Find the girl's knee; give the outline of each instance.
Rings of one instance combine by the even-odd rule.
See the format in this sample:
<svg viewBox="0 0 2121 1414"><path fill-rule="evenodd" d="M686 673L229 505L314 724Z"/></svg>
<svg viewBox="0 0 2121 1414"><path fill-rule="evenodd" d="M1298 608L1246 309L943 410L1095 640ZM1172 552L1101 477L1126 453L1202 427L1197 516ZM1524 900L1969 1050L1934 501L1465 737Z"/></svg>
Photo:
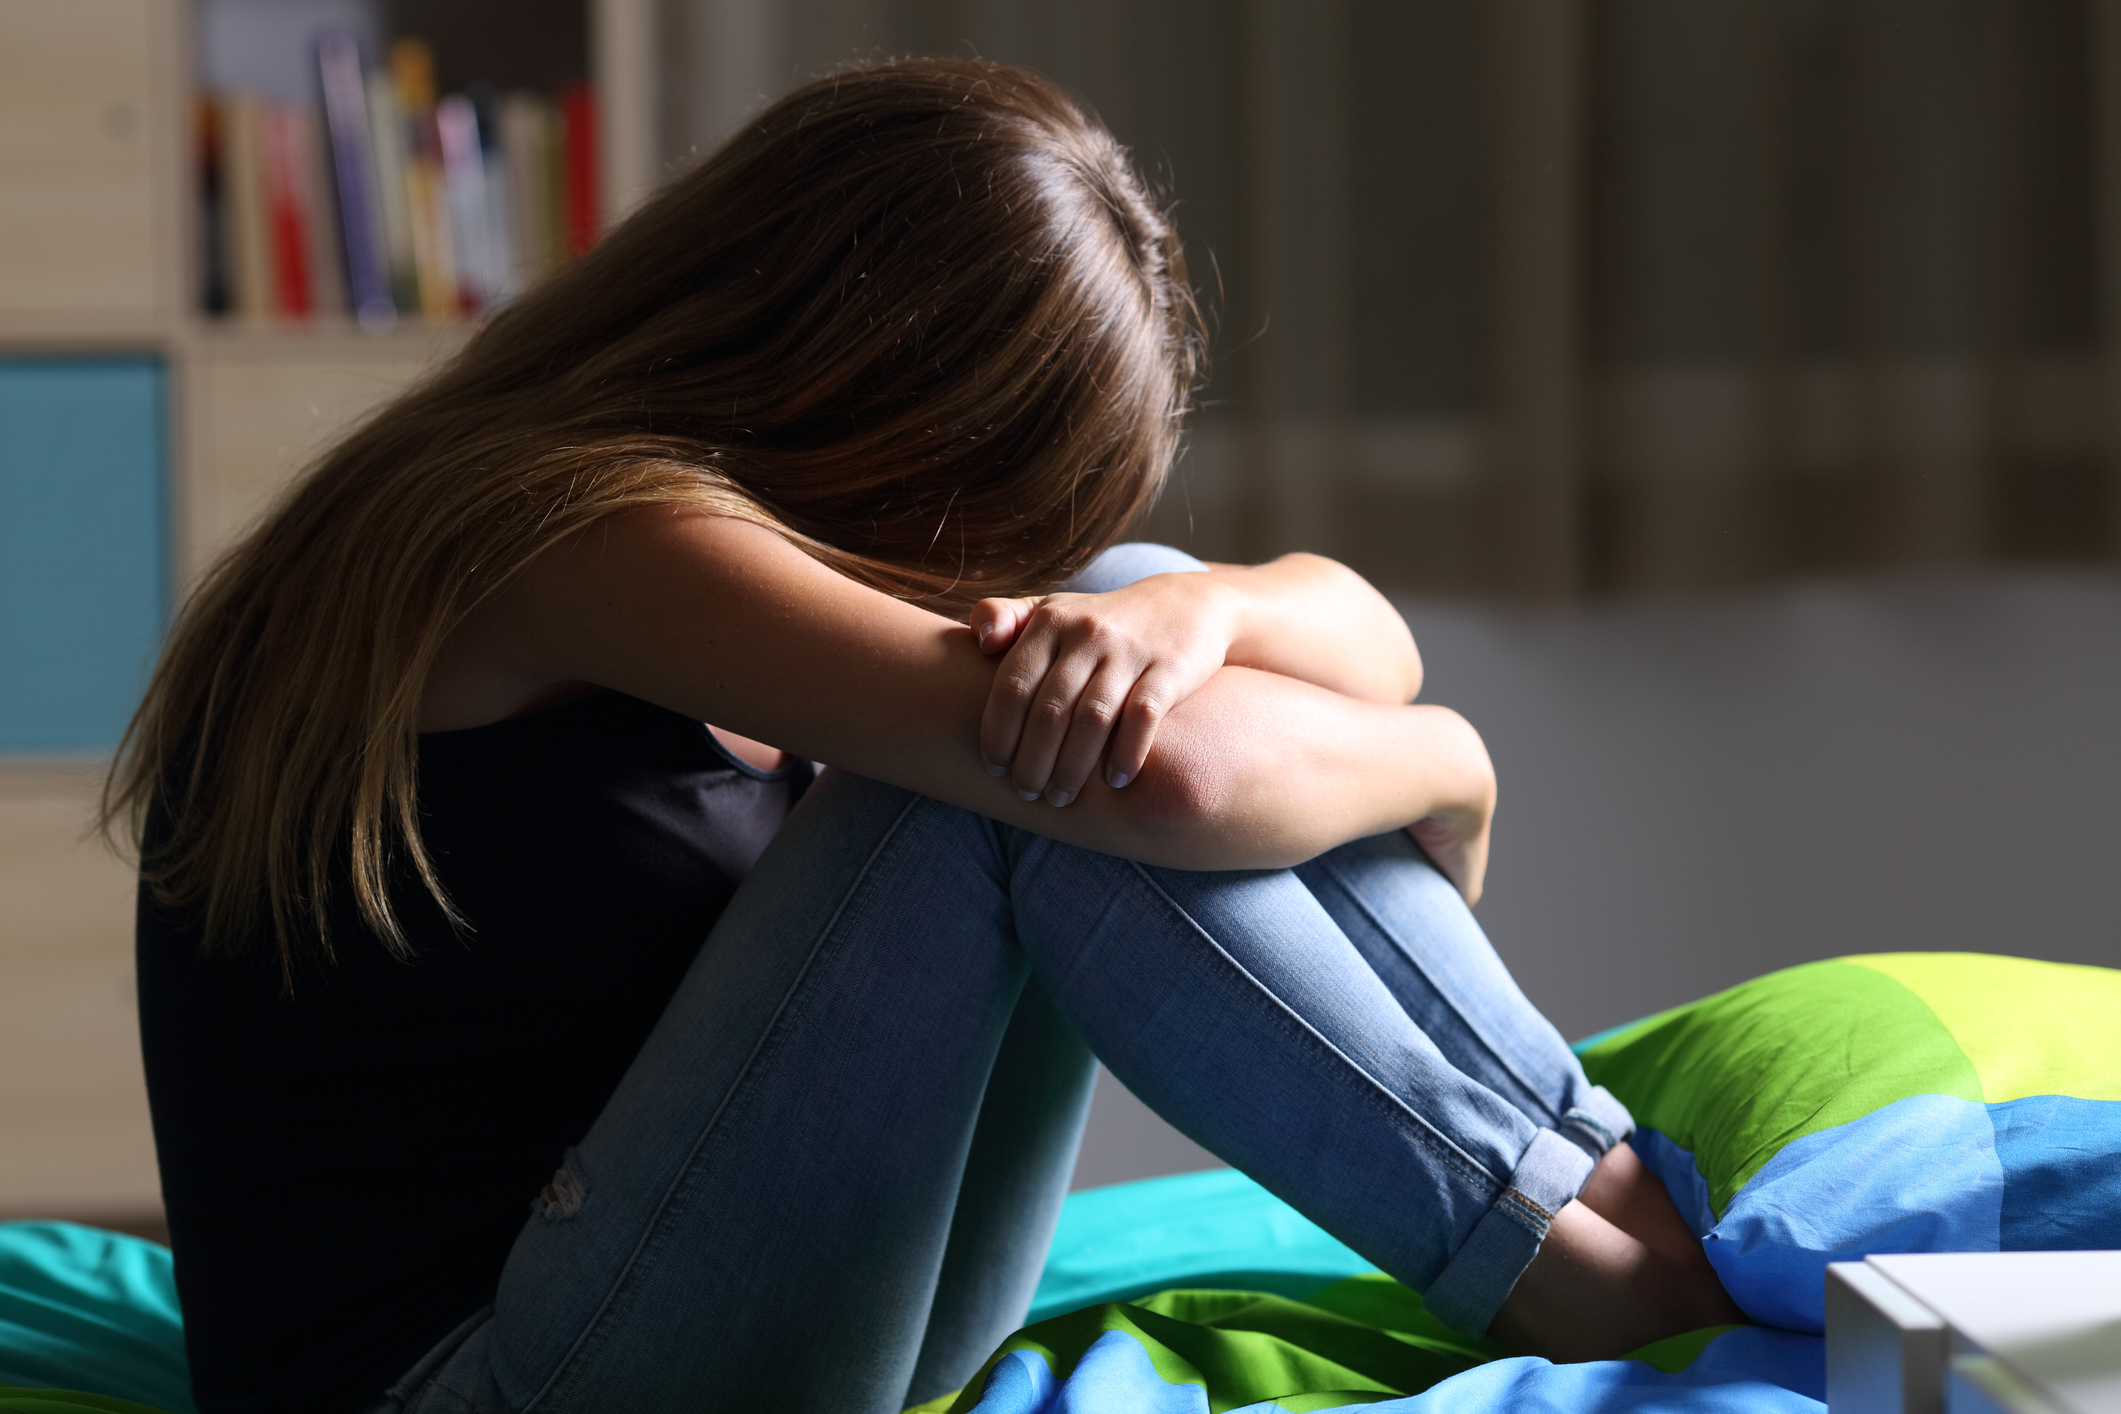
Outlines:
<svg viewBox="0 0 2121 1414"><path fill-rule="evenodd" d="M1079 593L1106 593L1156 574L1206 571L1209 566L1189 554L1171 547L1148 542L1124 542L1108 548L1063 587L1065 591Z"/></svg>

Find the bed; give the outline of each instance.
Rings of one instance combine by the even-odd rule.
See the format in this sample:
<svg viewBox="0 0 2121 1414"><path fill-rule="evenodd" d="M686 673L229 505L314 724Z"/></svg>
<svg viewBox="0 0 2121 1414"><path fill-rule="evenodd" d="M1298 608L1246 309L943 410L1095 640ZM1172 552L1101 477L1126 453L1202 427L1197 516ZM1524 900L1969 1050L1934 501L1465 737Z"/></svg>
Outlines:
<svg viewBox="0 0 2121 1414"><path fill-rule="evenodd" d="M1212 1414L1345 1408L1393 1414L1464 1414L1551 1409L1600 1414L1651 1408L1694 1414L1818 1414L1825 1399L1825 1268L1873 1253L2121 1248L2121 972L1972 954L1888 954L1838 959L1786 970L1579 1043L1587 1071L1629 1103L1642 1127L1631 1142L1665 1182L1752 1325L1693 1332L1614 1360L1565 1365L1518 1357L1445 1328L1405 1289L1242 1175L1221 1170L1093 1190L1070 1197L1026 1326L999 1348L965 1390L920 1407L922 1414ZM166 1251L137 1239L64 1224L9 1224L0 1237L0 1414L189 1414L178 1311Z"/></svg>

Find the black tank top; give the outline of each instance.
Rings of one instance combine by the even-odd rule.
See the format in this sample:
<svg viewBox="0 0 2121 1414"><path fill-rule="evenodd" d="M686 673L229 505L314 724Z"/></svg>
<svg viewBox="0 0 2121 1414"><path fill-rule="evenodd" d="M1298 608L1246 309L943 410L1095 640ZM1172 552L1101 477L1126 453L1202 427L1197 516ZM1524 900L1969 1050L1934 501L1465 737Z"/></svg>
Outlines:
<svg viewBox="0 0 2121 1414"><path fill-rule="evenodd" d="M728 899L811 779L807 764L767 773L735 759L699 723L622 694L605 693L531 716L419 740L419 799L425 837L446 888L472 929L457 934L408 870L392 895L415 955L393 958L344 899L331 912L335 963L306 967L284 996L262 937L242 962L202 961L191 920L163 915L142 892L136 944L143 1050L195 1395L200 1410L323 1413L360 1408L493 1296L506 1254L566 1147L580 1140L616 1086Z"/></svg>

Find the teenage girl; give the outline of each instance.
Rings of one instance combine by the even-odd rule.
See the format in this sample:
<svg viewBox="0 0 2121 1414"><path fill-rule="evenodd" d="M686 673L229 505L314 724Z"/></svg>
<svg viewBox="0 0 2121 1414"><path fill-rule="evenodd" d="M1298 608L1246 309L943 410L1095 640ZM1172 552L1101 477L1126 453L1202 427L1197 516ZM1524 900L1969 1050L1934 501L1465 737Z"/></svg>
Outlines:
<svg viewBox="0 0 2121 1414"><path fill-rule="evenodd" d="M1170 1121L1417 1290L1444 1320L1556 1358L1601 1355L1737 1315L1665 1194L1621 1142L1633 1124L1524 1000L1474 923L1496 788L1478 735L1449 709L1414 704L1422 668L1404 623L1359 577L1312 555L1235 569L1118 541L1173 464L1201 346L1177 235L1109 135L1050 84L991 63L916 61L842 72L779 101L585 256L493 318L457 357L341 442L205 577L178 619L113 781L111 805L141 832L139 971L144 1050L195 1391L201 1411L895 1410L962 1385L1027 1310L1088 1107L1095 1055Z"/></svg>

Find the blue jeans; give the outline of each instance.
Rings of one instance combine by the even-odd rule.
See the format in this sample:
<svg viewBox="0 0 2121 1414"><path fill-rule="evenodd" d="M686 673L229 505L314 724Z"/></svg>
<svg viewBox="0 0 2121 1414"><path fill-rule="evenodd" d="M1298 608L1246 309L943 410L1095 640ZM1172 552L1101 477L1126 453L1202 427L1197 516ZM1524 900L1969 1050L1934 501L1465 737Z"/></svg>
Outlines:
<svg viewBox="0 0 2121 1414"><path fill-rule="evenodd" d="M887 1414L962 1385L1025 1315L1064 1195L1091 1095L1095 1054L1162 1116L1412 1287L1448 1322L1481 1332L1597 1159L1633 1127L1625 1108L1587 1080L1559 1035L1524 999L1454 890L1401 831L1350 843L1296 870L1190 874L1077 849L875 781L827 772L792 815L731 903L608 1105L548 1187L509 1257L494 1303L430 1353L379 1406L422 1413L793 1408ZM1121 546L1078 582L1090 589L1197 562L1151 547Z"/></svg>

